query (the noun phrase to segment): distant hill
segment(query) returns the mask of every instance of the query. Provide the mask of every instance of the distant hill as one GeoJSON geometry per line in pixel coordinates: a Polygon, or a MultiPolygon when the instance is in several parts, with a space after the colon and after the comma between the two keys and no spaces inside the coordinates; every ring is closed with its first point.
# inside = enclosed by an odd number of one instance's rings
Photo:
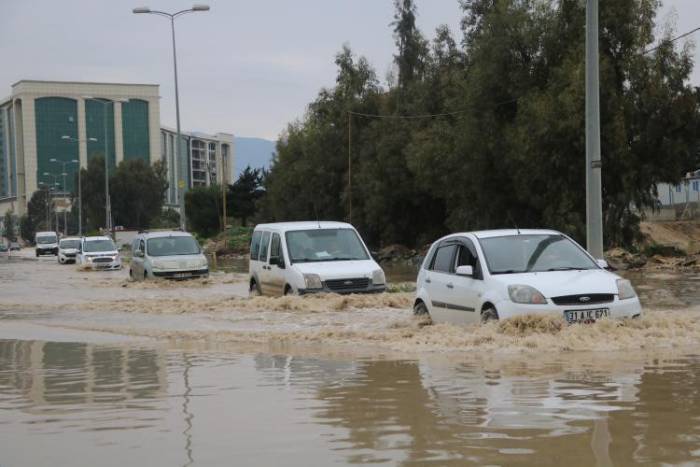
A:
{"type": "Polygon", "coordinates": [[[269,167],[274,152],[276,142],[260,138],[242,137],[234,137],[234,144],[235,172],[236,177],[249,165],[253,168],[269,167]]]}

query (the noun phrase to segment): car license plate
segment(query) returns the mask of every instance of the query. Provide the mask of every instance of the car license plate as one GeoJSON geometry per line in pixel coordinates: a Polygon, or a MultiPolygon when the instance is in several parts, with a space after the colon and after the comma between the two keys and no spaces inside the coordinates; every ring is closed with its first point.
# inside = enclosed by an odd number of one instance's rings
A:
{"type": "Polygon", "coordinates": [[[191,273],[177,273],[173,275],[173,277],[178,278],[187,278],[191,277],[191,273]]]}
{"type": "Polygon", "coordinates": [[[587,322],[594,322],[599,319],[609,317],[609,309],[605,308],[599,309],[571,310],[564,311],[564,317],[568,323],[587,322]]]}

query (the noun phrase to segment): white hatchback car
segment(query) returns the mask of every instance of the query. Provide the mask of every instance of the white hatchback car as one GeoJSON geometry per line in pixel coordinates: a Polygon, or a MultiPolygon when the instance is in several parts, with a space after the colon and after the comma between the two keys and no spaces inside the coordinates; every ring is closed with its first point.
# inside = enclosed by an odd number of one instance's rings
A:
{"type": "Polygon", "coordinates": [[[568,322],[591,322],[603,318],[632,318],[641,316],[641,305],[630,282],[606,270],[607,264],[602,260],[597,261],[568,236],[553,230],[496,230],[454,234],[441,238],[432,245],[418,274],[416,299],[413,307],[416,314],[429,314],[434,322],[465,324],[530,314],[553,314],[561,316],[568,322]]]}
{"type": "Polygon", "coordinates": [[[198,242],[191,234],[181,231],[140,232],[132,242],[132,257],[130,269],[130,277],[135,280],[154,278],[183,279],[201,277],[207,277],[209,273],[208,262],[202,251],[198,242]]]}
{"type": "Polygon", "coordinates": [[[251,244],[249,275],[251,294],[279,295],[327,292],[346,294],[383,292],[386,288],[384,271],[372,258],[366,246],[358,233],[352,225],[339,222],[314,222],[264,223],[255,227],[251,244]]]}
{"type": "Polygon", "coordinates": [[[89,236],[82,238],[80,249],[76,260],[77,264],[91,267],[92,269],[107,270],[119,270],[122,266],[120,255],[116,246],[110,237],[104,236],[89,236]]]}

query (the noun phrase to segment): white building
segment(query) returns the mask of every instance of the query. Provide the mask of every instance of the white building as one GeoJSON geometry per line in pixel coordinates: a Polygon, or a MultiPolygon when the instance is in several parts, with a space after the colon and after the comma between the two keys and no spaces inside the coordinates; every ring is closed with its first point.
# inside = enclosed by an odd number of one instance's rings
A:
{"type": "Polygon", "coordinates": [[[107,156],[111,172],[123,160],[141,159],[150,163],[163,159],[168,169],[169,190],[166,199],[167,204],[177,207],[178,190],[215,183],[232,183],[234,170],[233,149],[233,135],[224,132],[212,135],[182,132],[185,150],[176,162],[174,155],[175,130],[160,127],[159,86],[155,84],[136,84],[21,80],[12,85],[10,98],[0,99],[0,219],[10,209],[18,216],[26,214],[27,204],[34,192],[41,188],[50,188],[66,207],[69,194],[77,191],[74,185],[79,167],[86,168],[90,158],[107,156]]]}
{"type": "Polygon", "coordinates": [[[178,187],[184,185],[187,189],[199,186],[209,186],[213,184],[232,183],[234,175],[233,135],[228,133],[218,133],[211,135],[199,132],[182,132],[183,146],[185,157],[181,157],[179,165],[175,163],[175,152],[176,130],[166,127],[161,127],[161,156],[168,168],[168,176],[169,188],[166,200],[166,204],[176,207],[178,203],[178,187]]]}
{"type": "Polygon", "coordinates": [[[700,203],[700,169],[687,173],[683,180],[677,184],[670,184],[662,183],[657,186],[658,198],[660,206],[664,207],[669,206],[686,205],[690,203],[700,203]]]}

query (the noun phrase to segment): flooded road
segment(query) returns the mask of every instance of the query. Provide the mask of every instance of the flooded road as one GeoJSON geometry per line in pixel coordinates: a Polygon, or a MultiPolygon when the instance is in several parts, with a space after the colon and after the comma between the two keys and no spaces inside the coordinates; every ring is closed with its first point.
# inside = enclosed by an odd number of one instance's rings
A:
{"type": "Polygon", "coordinates": [[[626,322],[604,321],[588,326],[564,326],[558,319],[507,321],[469,328],[429,324],[411,315],[412,293],[395,293],[372,296],[321,296],[249,299],[243,274],[215,274],[205,281],[129,283],[126,272],[85,272],[47,259],[0,261],[0,466],[107,465],[286,465],[313,466],[360,464],[399,465],[700,465],[700,301],[697,276],[656,273],[632,276],[646,309],[644,319],[626,322]]]}
{"type": "Polygon", "coordinates": [[[312,352],[246,352],[235,348],[211,350],[183,343],[181,348],[143,343],[87,343],[2,339],[0,345],[0,446],[3,466],[96,465],[275,465],[316,466],[358,464],[401,465],[569,465],[694,464],[700,462],[700,396],[700,356],[563,355],[546,358],[489,359],[476,355],[452,356],[428,355],[413,359],[390,359],[312,352]]]}

